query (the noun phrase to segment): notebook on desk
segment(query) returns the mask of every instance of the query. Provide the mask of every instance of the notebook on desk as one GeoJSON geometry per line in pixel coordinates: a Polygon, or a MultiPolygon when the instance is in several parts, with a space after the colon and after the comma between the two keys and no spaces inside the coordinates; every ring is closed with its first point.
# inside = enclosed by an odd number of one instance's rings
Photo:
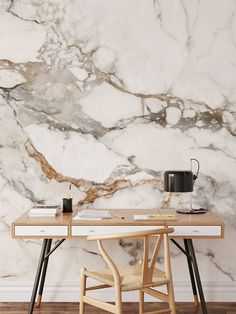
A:
{"type": "Polygon", "coordinates": [[[134,215],[134,220],[177,220],[177,219],[176,215],[168,214],[150,214],[148,215],[134,215]]]}
{"type": "Polygon", "coordinates": [[[109,211],[107,210],[83,210],[79,212],[78,213],[75,217],[72,218],[75,220],[98,220],[111,218],[111,215],[109,211]]]}

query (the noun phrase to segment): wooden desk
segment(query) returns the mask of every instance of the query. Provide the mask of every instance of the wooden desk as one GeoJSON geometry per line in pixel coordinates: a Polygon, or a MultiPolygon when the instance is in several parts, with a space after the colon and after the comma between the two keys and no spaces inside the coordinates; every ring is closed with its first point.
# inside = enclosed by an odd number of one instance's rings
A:
{"type": "Polygon", "coordinates": [[[211,212],[210,211],[205,214],[194,215],[178,214],[175,209],[168,210],[164,209],[159,211],[160,214],[164,214],[169,213],[177,216],[177,220],[150,220],[136,221],[132,218],[134,214],[157,214],[158,212],[150,209],[134,210],[110,210],[112,218],[108,219],[89,221],[78,221],[72,219],[77,213],[78,209],[75,209],[73,213],[60,214],[55,218],[29,218],[26,213],[12,223],[12,238],[39,238],[43,239],[47,237],[54,238],[61,238],[84,237],[89,235],[126,232],[148,229],[154,229],[158,226],[172,226],[175,230],[171,237],[172,238],[224,238],[224,223],[211,212]],[[117,214],[124,217],[126,219],[121,219],[113,215],[117,214]]]}
{"type": "Polygon", "coordinates": [[[29,309],[28,313],[33,313],[34,306],[37,293],[39,286],[38,303],[40,306],[43,291],[49,257],[66,239],[85,237],[89,235],[108,234],[135,231],[147,229],[156,229],[158,225],[159,227],[170,226],[174,228],[174,233],[171,234],[171,241],[186,255],[193,293],[196,306],[198,305],[198,296],[200,297],[202,312],[207,314],[207,310],[199,272],[192,239],[215,239],[224,237],[224,223],[219,219],[210,211],[205,214],[193,215],[183,214],[179,214],[173,209],[168,209],[152,210],[148,209],[136,210],[111,210],[111,219],[79,221],[73,219],[79,209],[74,209],[73,214],[68,213],[59,215],[55,218],[30,218],[25,214],[15,221],[12,225],[12,234],[13,238],[36,238],[43,239],[43,242],[37,270],[29,309]],[[150,220],[136,221],[132,218],[134,214],[175,214],[178,220],[150,220]],[[51,249],[52,238],[62,239],[51,249]],[[184,249],[175,239],[183,239],[184,245],[184,249]],[[114,214],[125,217],[125,219],[115,217],[114,214]]]}

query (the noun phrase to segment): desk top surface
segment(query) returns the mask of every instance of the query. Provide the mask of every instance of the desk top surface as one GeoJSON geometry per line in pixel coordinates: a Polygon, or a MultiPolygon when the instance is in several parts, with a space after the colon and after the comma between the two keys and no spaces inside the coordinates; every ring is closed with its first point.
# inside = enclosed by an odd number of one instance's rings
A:
{"type": "Polygon", "coordinates": [[[72,219],[77,213],[80,209],[74,208],[73,213],[61,213],[54,218],[29,218],[26,213],[13,222],[13,225],[31,226],[38,225],[64,225],[68,226],[85,225],[109,226],[126,225],[141,225],[146,226],[154,225],[159,226],[163,225],[176,226],[180,225],[181,226],[216,226],[216,225],[220,226],[224,225],[223,221],[218,218],[213,212],[209,211],[204,214],[182,214],[176,213],[175,209],[119,209],[109,209],[111,215],[111,219],[93,220],[74,220],[72,219]],[[133,215],[136,214],[140,215],[145,214],[173,214],[177,216],[177,220],[140,220],[138,221],[133,219],[133,215]],[[123,216],[125,219],[114,216],[115,215],[123,216]]]}

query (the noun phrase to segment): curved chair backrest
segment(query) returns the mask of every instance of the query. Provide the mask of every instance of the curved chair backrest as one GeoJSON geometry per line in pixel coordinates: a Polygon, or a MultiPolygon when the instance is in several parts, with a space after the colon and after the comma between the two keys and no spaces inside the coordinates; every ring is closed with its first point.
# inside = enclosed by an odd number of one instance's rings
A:
{"type": "Polygon", "coordinates": [[[172,228],[160,228],[158,229],[132,232],[126,233],[122,233],[109,235],[91,236],[87,237],[88,240],[96,240],[101,254],[104,259],[111,270],[113,274],[115,283],[120,286],[121,281],[118,269],[113,261],[107,253],[104,248],[101,241],[104,240],[118,239],[127,238],[143,238],[144,247],[143,251],[142,270],[142,281],[143,287],[152,285],[153,272],[161,246],[163,239],[164,241],[164,248],[165,270],[166,278],[169,279],[171,278],[170,257],[169,247],[168,234],[175,230],[172,228]],[[149,247],[150,237],[155,237],[157,238],[151,258],[149,256],[149,247]]]}

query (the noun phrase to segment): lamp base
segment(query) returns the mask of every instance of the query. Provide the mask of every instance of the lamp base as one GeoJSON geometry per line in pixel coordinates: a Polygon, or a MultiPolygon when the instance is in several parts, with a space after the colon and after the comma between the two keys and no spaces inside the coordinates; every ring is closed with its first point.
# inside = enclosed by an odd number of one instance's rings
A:
{"type": "Polygon", "coordinates": [[[203,214],[207,212],[209,210],[202,208],[198,209],[187,209],[179,210],[175,211],[178,213],[185,214],[203,214]]]}

